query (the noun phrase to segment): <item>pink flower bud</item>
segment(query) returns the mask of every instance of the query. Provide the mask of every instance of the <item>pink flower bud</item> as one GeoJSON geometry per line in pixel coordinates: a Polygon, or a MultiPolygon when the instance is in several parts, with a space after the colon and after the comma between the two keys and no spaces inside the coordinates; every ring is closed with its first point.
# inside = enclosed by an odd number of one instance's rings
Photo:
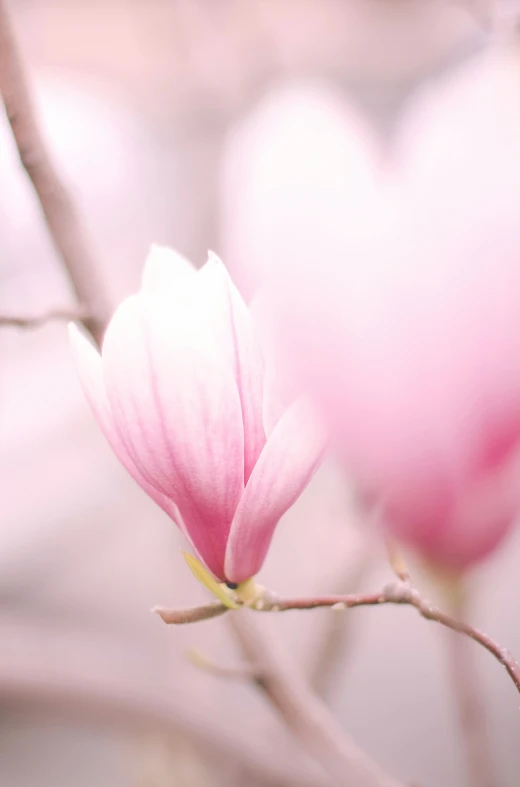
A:
{"type": "Polygon", "coordinates": [[[364,125],[337,105],[306,107],[306,133],[291,147],[289,131],[299,125],[297,116],[277,129],[275,119],[263,139],[257,136],[252,160],[240,149],[242,191],[235,178],[234,204],[255,206],[256,216],[246,217],[250,236],[234,231],[233,257],[247,259],[249,248],[254,249],[257,279],[260,267],[277,274],[272,299],[272,319],[296,377],[308,387],[331,426],[354,477],[381,508],[386,526],[398,537],[416,548],[429,560],[446,569],[462,570],[492,552],[510,528],[520,510],[520,67],[518,54],[498,49],[471,63],[412,106],[386,167],[364,125]],[[265,241],[255,227],[270,227],[265,241]]]}
{"type": "Polygon", "coordinates": [[[283,412],[269,433],[264,427],[263,410],[273,411],[264,382],[264,367],[249,311],[231,281],[224,266],[213,254],[200,272],[171,250],[154,247],[147,261],[140,293],[125,300],[116,312],[106,332],[101,355],[75,327],[71,326],[72,345],[83,388],[102,430],[123,465],[144,490],[172,517],[202,560],[218,580],[240,583],[260,570],[278,520],[305,489],[320,461],[323,445],[320,429],[314,429],[303,401],[295,402],[283,412]]]}

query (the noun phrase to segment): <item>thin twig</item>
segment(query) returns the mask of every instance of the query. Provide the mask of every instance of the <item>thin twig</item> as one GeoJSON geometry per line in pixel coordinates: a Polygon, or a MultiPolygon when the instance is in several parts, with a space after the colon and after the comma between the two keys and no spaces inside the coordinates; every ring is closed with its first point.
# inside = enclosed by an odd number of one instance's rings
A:
{"type": "Polygon", "coordinates": [[[310,689],[304,678],[300,676],[294,664],[288,662],[278,643],[267,636],[266,632],[257,630],[249,610],[244,609],[231,613],[227,619],[245,657],[255,670],[254,684],[258,687],[277,711],[287,726],[305,747],[326,770],[339,787],[402,787],[401,783],[386,774],[350,740],[341,726],[326,706],[310,689]]]}
{"type": "Polygon", "coordinates": [[[21,329],[36,329],[50,322],[84,322],[92,319],[92,315],[89,314],[86,309],[76,308],[77,309],[57,308],[49,311],[40,315],[29,316],[13,315],[0,315],[0,327],[16,328],[21,329]]]}
{"type": "Polygon", "coordinates": [[[285,611],[293,609],[311,609],[320,607],[351,608],[361,606],[374,606],[386,604],[397,604],[413,606],[419,613],[424,618],[438,623],[456,632],[463,634],[478,643],[494,656],[504,667],[520,693],[520,666],[509,651],[501,646],[485,633],[467,623],[460,621],[441,611],[421,596],[415,589],[404,583],[397,583],[387,586],[381,593],[344,596],[328,596],[305,599],[300,599],[280,601],[276,602],[276,610],[285,611]]]}
{"type": "Polygon", "coordinates": [[[73,200],[55,168],[38,124],[22,62],[9,17],[5,0],[0,0],[0,91],[21,161],[33,185],[52,240],[59,254],[79,302],[84,304],[87,316],[82,321],[99,345],[110,314],[110,308],[103,295],[104,291],[96,274],[97,267],[73,200]]]}
{"type": "MultiPolygon", "coordinates": [[[[393,604],[413,606],[423,618],[436,622],[445,627],[472,639],[493,655],[506,670],[520,693],[520,666],[509,651],[498,644],[487,634],[464,621],[458,620],[443,612],[421,596],[418,591],[407,583],[392,583],[376,593],[343,595],[337,594],[306,598],[284,600],[267,596],[255,602],[251,608],[256,611],[271,612],[283,612],[293,610],[307,610],[321,608],[331,608],[335,610],[344,610],[350,608],[393,604]]],[[[204,615],[210,605],[203,607],[197,607],[182,613],[185,617],[188,613],[194,620],[201,620],[212,615],[204,615]]],[[[168,616],[174,621],[175,611],[168,611],[168,616]]],[[[165,620],[165,614],[160,616],[165,620]]],[[[180,622],[189,622],[187,619],[180,622]]],[[[225,607],[221,604],[223,612],[225,607]]]]}

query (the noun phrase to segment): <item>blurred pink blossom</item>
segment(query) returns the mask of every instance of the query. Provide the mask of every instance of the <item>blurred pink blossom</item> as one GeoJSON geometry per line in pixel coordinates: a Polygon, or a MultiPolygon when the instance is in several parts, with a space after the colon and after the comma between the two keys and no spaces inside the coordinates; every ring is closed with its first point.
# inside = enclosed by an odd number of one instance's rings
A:
{"type": "Polygon", "coordinates": [[[496,47],[414,100],[396,137],[392,156],[385,156],[364,122],[337,100],[316,100],[311,94],[276,115],[272,106],[247,127],[226,160],[225,179],[231,258],[254,261],[253,277],[271,287],[271,316],[286,363],[302,386],[310,390],[337,437],[337,443],[359,485],[381,508],[386,528],[442,568],[462,570],[491,553],[511,527],[520,509],[520,67],[518,53],[496,47]]]}
{"type": "Polygon", "coordinates": [[[324,447],[321,432],[314,424],[304,402],[296,401],[281,414],[265,385],[264,364],[248,310],[219,259],[213,254],[199,272],[170,249],[154,247],[146,263],[141,292],[125,300],[116,312],[106,332],[101,355],[73,325],[71,332],[72,344],[82,384],[93,411],[115,453],[134,479],[176,522],[200,558],[219,580],[240,583],[260,570],[278,520],[302,493],[317,467],[324,447]]]}

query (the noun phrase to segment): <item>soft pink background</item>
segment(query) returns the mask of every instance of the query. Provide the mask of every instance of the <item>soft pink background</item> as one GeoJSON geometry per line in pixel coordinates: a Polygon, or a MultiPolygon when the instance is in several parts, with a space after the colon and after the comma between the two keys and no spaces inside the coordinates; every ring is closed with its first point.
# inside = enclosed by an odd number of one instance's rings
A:
{"type": "MultiPolygon", "coordinates": [[[[164,627],[149,611],[154,604],[187,605],[205,599],[180,557],[181,536],[126,475],[108,449],[84,401],[73,370],[64,325],[53,325],[34,332],[0,332],[0,701],[0,785],[7,787],[169,787],[173,785],[326,784],[326,779],[250,687],[222,681],[197,671],[182,655],[193,645],[222,664],[240,663],[224,618],[181,630],[164,627]],[[257,762],[272,770],[273,780],[253,782],[257,762]]],[[[227,240],[220,235],[217,176],[220,150],[228,131],[267,89],[276,89],[280,80],[314,76],[354,95],[382,128],[389,130],[404,98],[419,81],[478,49],[483,35],[464,7],[422,2],[327,1],[263,2],[42,2],[13,2],[17,31],[28,63],[51,147],[78,200],[97,247],[102,273],[114,305],[136,287],[146,251],[153,240],[174,245],[200,265],[209,246],[218,252],[227,240]]],[[[345,614],[343,647],[329,675],[326,697],[358,744],[407,785],[457,787],[463,783],[462,756],[445,674],[445,655],[441,633],[406,610],[386,608],[345,614]]],[[[391,576],[376,545],[358,524],[351,495],[337,468],[326,466],[280,526],[261,577],[268,586],[290,595],[349,589],[361,562],[368,564],[361,585],[373,590],[391,576]]],[[[0,312],[35,313],[69,301],[69,293],[3,119],[0,125],[0,312]]],[[[518,612],[520,541],[518,533],[475,577],[474,621],[520,655],[518,612]]],[[[493,741],[504,787],[516,786],[520,767],[518,698],[499,666],[479,650],[476,655],[488,701],[493,741]]],[[[334,612],[307,612],[261,620],[294,657],[294,668],[311,672],[334,612]]]]}

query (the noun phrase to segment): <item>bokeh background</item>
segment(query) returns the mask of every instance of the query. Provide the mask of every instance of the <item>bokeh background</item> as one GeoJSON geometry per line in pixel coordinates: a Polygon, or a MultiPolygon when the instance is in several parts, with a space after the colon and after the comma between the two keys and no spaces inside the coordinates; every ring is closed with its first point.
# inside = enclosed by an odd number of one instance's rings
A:
{"type": "MultiPolygon", "coordinates": [[[[330,783],[251,686],[200,672],[184,656],[193,645],[220,664],[242,663],[225,617],[181,630],[165,627],[149,610],[156,604],[183,606],[206,599],[179,555],[183,540],[168,520],[125,474],[109,451],[86,405],[74,373],[64,325],[52,324],[33,332],[2,329],[0,339],[0,787],[279,787],[330,783]]],[[[414,90],[451,70],[486,44],[480,4],[434,0],[39,0],[11,0],[13,17],[50,148],[75,196],[96,247],[101,275],[113,306],[137,287],[145,255],[152,241],[173,245],[199,265],[209,249],[232,251],[232,217],[222,215],[222,168],[231,165],[234,145],[243,145],[243,124],[267,128],[274,141],[290,117],[283,102],[332,90],[343,100],[355,102],[382,134],[389,135],[414,90]]],[[[386,769],[408,785],[458,787],[464,783],[463,757],[449,677],[444,633],[406,609],[383,608],[340,613],[321,611],[257,617],[329,704],[356,742],[386,769]]],[[[291,595],[376,588],[391,577],[380,546],[360,516],[346,478],[329,462],[279,526],[261,579],[274,590],[291,595]]],[[[19,165],[6,119],[0,117],[0,313],[37,313],[73,301],[26,176],[19,165]]],[[[520,538],[518,533],[472,577],[472,620],[518,654],[520,649],[519,593],[520,538]]],[[[520,770],[520,714],[518,698],[500,667],[485,652],[474,654],[489,710],[489,724],[501,786],[516,787],[520,770]]],[[[237,170],[232,177],[239,187],[249,173],[237,170]]],[[[416,579],[429,587],[416,566],[416,579]]]]}

